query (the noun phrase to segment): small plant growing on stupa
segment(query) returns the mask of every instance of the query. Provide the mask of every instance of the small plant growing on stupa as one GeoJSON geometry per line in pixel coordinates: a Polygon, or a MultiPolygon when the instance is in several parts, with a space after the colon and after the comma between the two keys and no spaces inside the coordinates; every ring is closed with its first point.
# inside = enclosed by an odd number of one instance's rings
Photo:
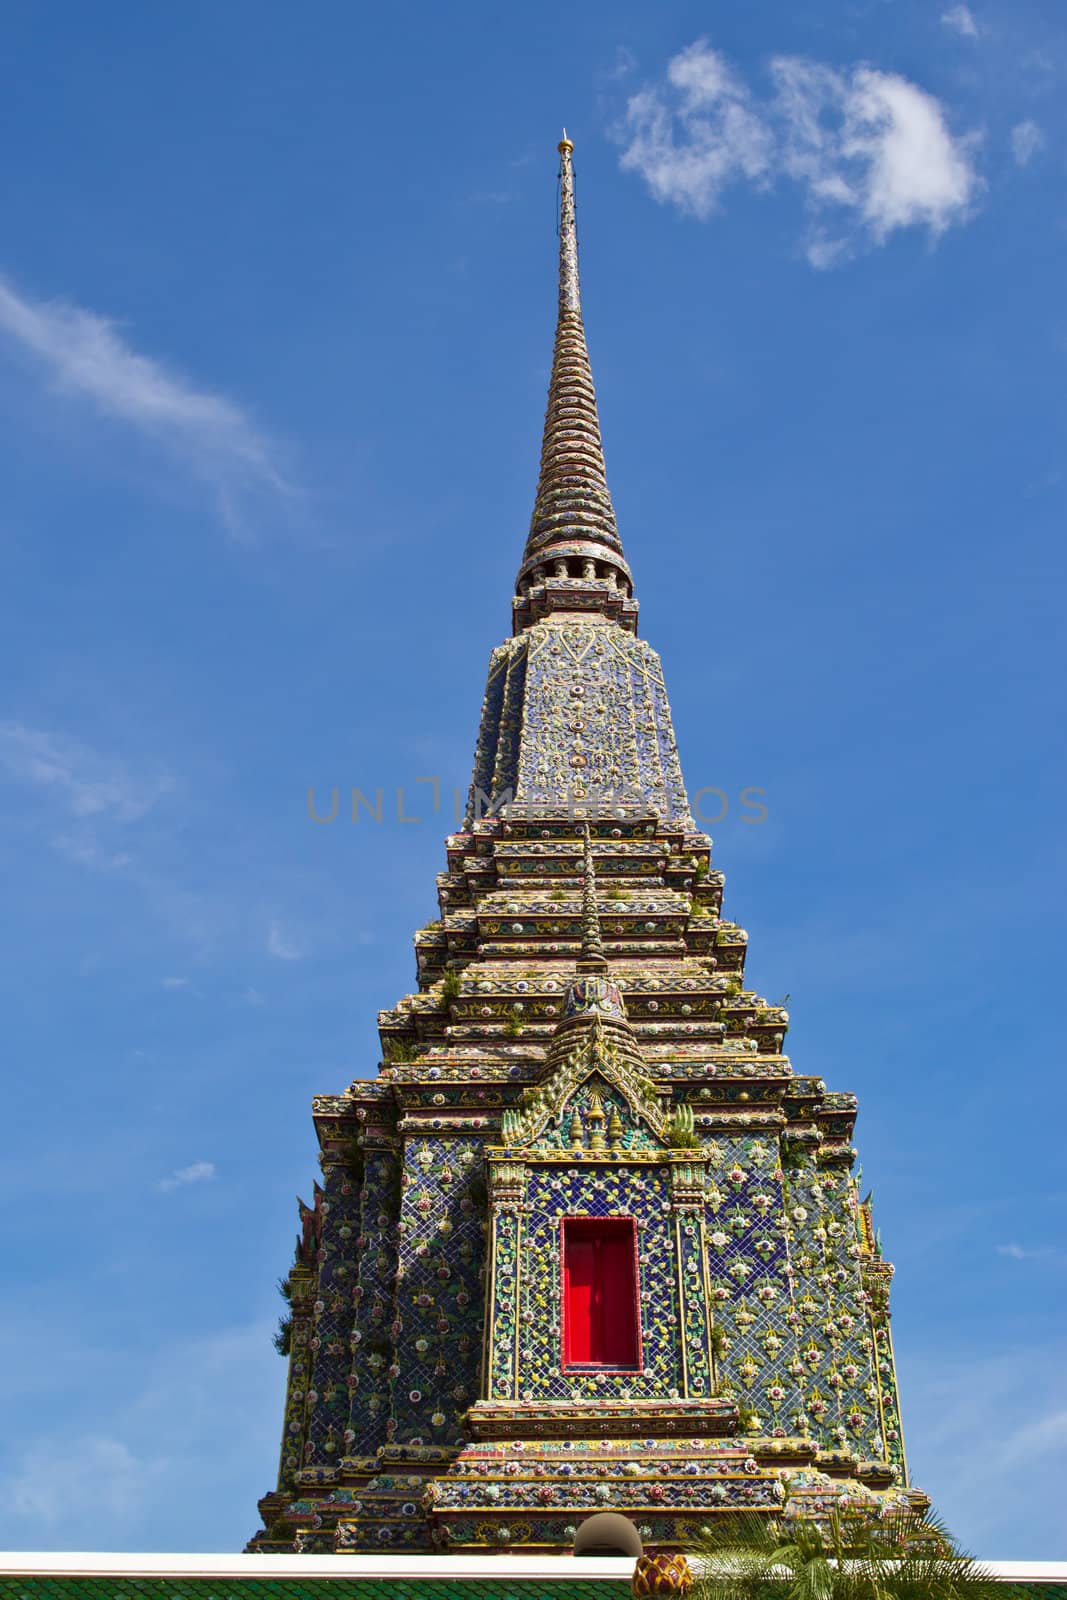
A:
{"type": "Polygon", "coordinates": [[[476,1169],[471,1174],[466,1185],[466,1196],[474,1210],[476,1214],[484,1213],[488,1204],[488,1185],[486,1176],[483,1170],[476,1169]]]}
{"type": "Polygon", "coordinates": [[[358,1184],[363,1182],[365,1171],[365,1153],[363,1147],[357,1139],[351,1138],[346,1141],[342,1147],[342,1159],[345,1172],[350,1179],[358,1184]]]}
{"type": "Polygon", "coordinates": [[[700,1148],[700,1141],[695,1131],[694,1113],[692,1107],[687,1104],[680,1104],[673,1112],[667,1125],[667,1142],[672,1149],[684,1150],[700,1148]]]}
{"type": "Polygon", "coordinates": [[[795,1172],[803,1169],[807,1164],[804,1148],[800,1145],[790,1142],[782,1142],[780,1162],[783,1172],[795,1172]]]}
{"type": "Polygon", "coordinates": [[[508,1038],[513,1039],[520,1038],[522,1031],[522,1022],[521,1015],[516,1010],[512,1010],[509,1014],[505,1026],[505,1033],[508,1038]]]}
{"type": "Polygon", "coordinates": [[[449,1003],[459,998],[462,992],[462,982],[457,970],[450,968],[445,971],[441,986],[441,994],[444,1001],[449,1003]]]}
{"type": "Polygon", "coordinates": [[[386,1064],[400,1064],[409,1063],[415,1060],[418,1054],[418,1047],[414,1042],[406,1040],[390,1038],[385,1041],[383,1048],[383,1059],[386,1064]]]}
{"type": "Polygon", "coordinates": [[[290,1354],[292,1329],[292,1315],[287,1315],[279,1319],[278,1329],[273,1336],[273,1343],[276,1350],[279,1354],[286,1357],[290,1354]]]}

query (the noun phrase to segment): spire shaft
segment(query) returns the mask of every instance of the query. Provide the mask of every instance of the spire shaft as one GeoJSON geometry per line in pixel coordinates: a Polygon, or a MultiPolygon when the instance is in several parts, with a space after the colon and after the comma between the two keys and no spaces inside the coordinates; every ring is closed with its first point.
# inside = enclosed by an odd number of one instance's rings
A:
{"type": "Polygon", "coordinates": [[[524,625],[553,610],[601,611],[633,630],[636,623],[636,606],[632,599],[632,579],[623,554],[607,480],[595,394],[581,312],[572,140],[560,140],[559,284],[558,315],[537,491],[530,529],[517,584],[516,625],[524,625]]]}
{"type": "Polygon", "coordinates": [[[560,157],[559,276],[559,314],[572,313],[580,317],[581,312],[573,165],[571,159],[573,144],[567,139],[565,131],[559,146],[560,157]]]}
{"type": "Polygon", "coordinates": [[[579,972],[606,972],[608,965],[603,948],[597,899],[595,870],[590,831],[587,823],[584,830],[582,913],[582,935],[581,954],[576,966],[579,972]]]}

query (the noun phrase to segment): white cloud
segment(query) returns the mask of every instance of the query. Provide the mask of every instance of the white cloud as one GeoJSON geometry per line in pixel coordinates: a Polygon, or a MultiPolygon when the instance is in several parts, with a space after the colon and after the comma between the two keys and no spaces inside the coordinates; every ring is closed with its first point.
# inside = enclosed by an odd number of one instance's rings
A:
{"type": "Polygon", "coordinates": [[[270,923],[267,939],[267,952],[278,959],[289,961],[302,959],[305,951],[297,939],[276,920],[270,923]]]}
{"type": "Polygon", "coordinates": [[[172,990],[180,990],[189,987],[189,978],[180,976],[169,976],[162,979],[162,985],[165,989],[172,990]]]}
{"type": "Polygon", "coordinates": [[[1045,146],[1045,137],[1037,123],[1029,118],[1012,127],[1010,138],[1013,158],[1018,166],[1023,167],[1027,166],[1033,158],[1045,146]]]}
{"type": "Polygon", "coordinates": [[[183,1168],[177,1169],[167,1177],[160,1180],[157,1186],[161,1192],[172,1192],[177,1189],[199,1183],[211,1181],[217,1176],[217,1170],[213,1162],[197,1161],[183,1168]]]}
{"type": "Polygon", "coordinates": [[[817,270],[828,270],[841,263],[849,257],[850,251],[849,241],[845,238],[831,236],[822,229],[813,229],[808,235],[805,245],[805,256],[811,266],[817,270]]]}
{"type": "Polygon", "coordinates": [[[626,115],[627,144],[620,161],[623,169],[641,173],[657,200],[669,202],[698,217],[705,218],[716,208],[722,189],[740,179],[763,181],[770,165],[772,142],[770,131],[753,107],[747,88],[732,73],[722,56],[700,40],[669,61],[666,90],[646,88],[629,99],[626,115]]]}
{"type": "Polygon", "coordinates": [[[87,401],[102,415],[126,425],[164,447],[209,490],[220,518],[233,534],[244,537],[247,528],[241,505],[250,492],[290,496],[294,492],[277,465],[277,448],[238,405],[223,396],[197,388],[192,382],[132,348],[112,320],[69,302],[34,300],[0,277],[0,331],[22,353],[30,356],[61,393],[87,401]]]}
{"type": "Polygon", "coordinates": [[[832,212],[834,226],[818,221],[807,236],[806,253],[811,265],[826,269],[851,255],[858,243],[881,244],[897,229],[922,226],[934,237],[970,215],[981,185],[972,161],[974,138],[953,136],[939,101],[906,78],[862,65],[844,73],[805,58],[779,57],[771,61],[773,92],[760,103],[720,54],[700,40],[669,61],[664,81],[630,97],[619,136],[624,146],[620,166],[641,174],[655,198],[701,219],[714,212],[727,185],[745,180],[764,190],[778,177],[798,183],[811,210],[821,218],[832,212]]]}
{"type": "Polygon", "coordinates": [[[979,29],[975,19],[969,7],[965,4],[960,3],[953,6],[941,14],[941,23],[964,37],[977,38],[979,34],[979,29]]]}
{"type": "Polygon", "coordinates": [[[923,225],[935,236],[968,215],[978,188],[967,139],[953,140],[938,101],[905,78],[859,66],[847,77],[800,58],[778,58],[772,65],[783,123],[782,152],[784,172],[806,186],[809,202],[817,209],[838,207],[852,212],[872,242],[882,243],[895,229],[923,225]]]}
{"type": "MultiPolygon", "coordinates": [[[[70,814],[79,819],[100,818],[123,823],[140,820],[175,784],[165,773],[148,778],[133,776],[120,761],[105,756],[74,739],[9,721],[0,724],[0,766],[16,781],[49,791],[59,797],[70,814]]],[[[76,858],[77,840],[68,840],[72,857],[76,858]]]]}

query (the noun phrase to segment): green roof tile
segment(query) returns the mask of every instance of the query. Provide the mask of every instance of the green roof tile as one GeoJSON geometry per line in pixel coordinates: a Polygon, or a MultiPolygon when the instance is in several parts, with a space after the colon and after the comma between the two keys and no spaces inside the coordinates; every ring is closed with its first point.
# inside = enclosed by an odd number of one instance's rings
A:
{"type": "MultiPolygon", "coordinates": [[[[169,1578],[145,1576],[38,1574],[0,1577],[0,1600],[621,1600],[630,1594],[630,1583],[623,1579],[452,1578],[442,1575],[424,1579],[370,1579],[318,1576],[296,1580],[263,1578],[174,1580],[169,1578]]],[[[1067,1583],[1004,1584],[1004,1600],[1067,1600],[1067,1583]]]]}
{"type": "MultiPolygon", "coordinates": [[[[631,1593],[627,1579],[453,1579],[443,1575],[425,1579],[361,1579],[321,1576],[295,1581],[277,1579],[185,1580],[179,1586],[167,1578],[65,1575],[45,1577],[38,1575],[0,1578],[0,1600],[622,1600],[631,1593]]],[[[1058,1596],[1049,1595],[1048,1600],[1067,1600],[1067,1586],[1058,1596]]]]}

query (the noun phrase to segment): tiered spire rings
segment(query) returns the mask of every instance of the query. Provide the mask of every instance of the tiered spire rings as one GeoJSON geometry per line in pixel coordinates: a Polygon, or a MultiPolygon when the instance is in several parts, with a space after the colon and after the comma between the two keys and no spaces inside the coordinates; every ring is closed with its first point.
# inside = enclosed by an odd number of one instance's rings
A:
{"type": "MultiPolygon", "coordinates": [[[[594,387],[581,314],[572,142],[565,134],[558,147],[560,156],[559,273],[558,316],[537,490],[530,530],[516,587],[521,601],[546,582],[554,591],[557,580],[598,585],[598,596],[573,594],[575,609],[606,611],[632,628],[636,609],[632,601],[632,578],[623,554],[607,480],[594,387]]],[[[566,590],[549,595],[549,609],[569,608],[566,590]]],[[[529,606],[516,605],[517,625],[528,620],[529,606]]],[[[543,602],[533,612],[546,610],[543,602]]]]}

